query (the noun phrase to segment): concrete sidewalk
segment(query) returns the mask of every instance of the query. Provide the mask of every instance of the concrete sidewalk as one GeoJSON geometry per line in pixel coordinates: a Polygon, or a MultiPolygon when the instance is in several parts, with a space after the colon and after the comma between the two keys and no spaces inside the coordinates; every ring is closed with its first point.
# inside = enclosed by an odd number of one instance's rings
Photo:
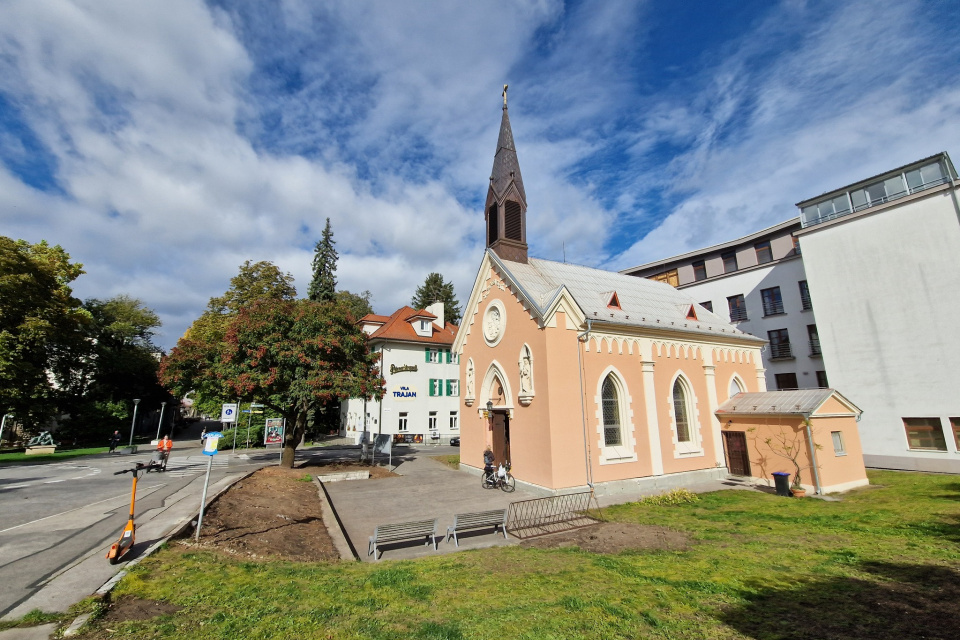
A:
{"type": "MultiPolygon", "coordinates": [[[[430,546],[419,543],[396,543],[382,546],[384,559],[403,559],[458,551],[452,540],[448,543],[442,540],[448,526],[453,524],[455,514],[469,512],[508,508],[510,502],[538,497],[519,488],[510,495],[498,489],[483,489],[479,477],[453,469],[419,452],[405,457],[393,471],[402,477],[328,483],[324,485],[333,507],[337,512],[349,541],[361,560],[372,561],[374,556],[367,556],[368,540],[378,525],[437,518],[438,552],[430,546]]],[[[517,539],[493,533],[492,528],[459,534],[460,550],[517,544],[517,539]]]]}

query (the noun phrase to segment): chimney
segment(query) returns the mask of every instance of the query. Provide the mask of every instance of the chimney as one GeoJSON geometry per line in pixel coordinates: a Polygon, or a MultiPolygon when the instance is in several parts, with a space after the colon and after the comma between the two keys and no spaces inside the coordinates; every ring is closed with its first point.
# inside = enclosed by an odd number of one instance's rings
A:
{"type": "Polygon", "coordinates": [[[441,330],[445,327],[444,314],[444,304],[442,301],[438,301],[427,307],[425,310],[430,313],[436,316],[437,318],[434,322],[439,328],[441,330]]]}

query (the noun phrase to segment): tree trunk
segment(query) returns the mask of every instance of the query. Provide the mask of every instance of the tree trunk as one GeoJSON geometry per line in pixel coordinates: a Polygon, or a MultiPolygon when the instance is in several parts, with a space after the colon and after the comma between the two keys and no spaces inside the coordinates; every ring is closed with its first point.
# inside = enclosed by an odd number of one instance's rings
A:
{"type": "Polygon", "coordinates": [[[293,428],[288,428],[284,435],[284,444],[282,452],[280,467],[293,468],[295,459],[296,448],[303,438],[306,429],[307,413],[304,409],[297,412],[294,422],[293,428]]]}

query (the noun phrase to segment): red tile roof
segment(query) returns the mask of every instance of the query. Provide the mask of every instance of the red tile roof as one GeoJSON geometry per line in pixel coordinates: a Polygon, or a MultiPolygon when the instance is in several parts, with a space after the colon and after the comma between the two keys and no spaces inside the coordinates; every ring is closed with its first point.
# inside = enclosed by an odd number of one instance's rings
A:
{"type": "Polygon", "coordinates": [[[378,318],[385,318],[385,323],[369,336],[369,340],[391,340],[429,344],[452,345],[457,331],[457,326],[446,322],[444,329],[439,329],[434,325],[431,337],[422,336],[417,334],[410,320],[415,319],[428,319],[437,317],[422,309],[418,310],[406,306],[394,312],[390,317],[368,315],[361,321],[370,322],[371,316],[378,318]]]}

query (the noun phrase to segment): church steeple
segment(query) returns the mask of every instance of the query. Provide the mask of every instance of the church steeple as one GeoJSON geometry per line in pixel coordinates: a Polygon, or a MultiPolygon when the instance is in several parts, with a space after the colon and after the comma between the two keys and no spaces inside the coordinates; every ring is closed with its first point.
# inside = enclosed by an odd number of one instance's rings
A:
{"type": "Polygon", "coordinates": [[[485,208],[485,215],[487,231],[487,246],[503,259],[523,263],[527,263],[526,224],[526,199],[507,109],[507,85],[503,87],[503,112],[497,147],[490,179],[485,208]]]}

